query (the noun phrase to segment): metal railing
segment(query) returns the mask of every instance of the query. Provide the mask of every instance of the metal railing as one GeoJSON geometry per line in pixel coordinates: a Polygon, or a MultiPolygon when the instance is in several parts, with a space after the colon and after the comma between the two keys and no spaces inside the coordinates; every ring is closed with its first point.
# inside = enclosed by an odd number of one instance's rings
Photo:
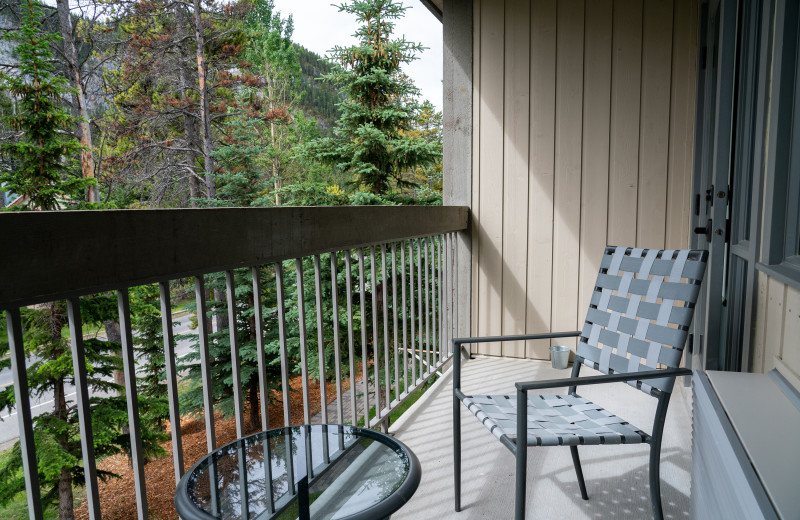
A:
{"type": "Polygon", "coordinates": [[[209,340],[207,274],[224,272],[237,437],[245,436],[245,427],[237,324],[236,274],[249,270],[253,293],[252,310],[255,321],[261,428],[269,429],[269,407],[268,354],[264,346],[265,327],[278,327],[283,426],[311,422],[308,355],[312,350],[307,333],[306,279],[312,277],[303,267],[303,259],[311,259],[319,364],[321,423],[329,423],[326,354],[332,345],[336,397],[335,422],[387,427],[390,413],[453,356],[449,346],[457,326],[456,233],[467,229],[467,209],[462,207],[350,207],[342,208],[293,208],[119,211],[8,214],[0,215],[0,229],[9,248],[0,263],[0,307],[6,315],[29,516],[38,520],[42,515],[21,317],[21,307],[66,299],[89,516],[100,519],[100,510],[80,306],[80,297],[107,291],[116,292],[138,518],[148,517],[129,289],[142,284],[157,282],[159,289],[175,477],[177,482],[185,471],[181,437],[178,380],[169,283],[189,276],[194,282],[207,451],[215,450],[214,399],[209,340]],[[289,395],[292,364],[288,340],[298,341],[302,382],[303,420],[290,416],[289,395]],[[288,291],[296,291],[298,338],[289,338],[286,328],[288,291]],[[265,312],[261,286],[266,275],[275,277],[276,312],[265,312]],[[326,330],[322,312],[327,304],[332,308],[332,330],[326,330]],[[356,347],[360,346],[360,374],[356,373],[356,347]],[[347,415],[343,383],[350,385],[347,415]],[[340,330],[340,319],[347,322],[346,340],[340,330]],[[295,270],[294,281],[286,277],[289,270],[295,270]],[[349,374],[342,371],[345,355],[349,374]],[[329,265],[329,279],[323,275],[329,265]]]}

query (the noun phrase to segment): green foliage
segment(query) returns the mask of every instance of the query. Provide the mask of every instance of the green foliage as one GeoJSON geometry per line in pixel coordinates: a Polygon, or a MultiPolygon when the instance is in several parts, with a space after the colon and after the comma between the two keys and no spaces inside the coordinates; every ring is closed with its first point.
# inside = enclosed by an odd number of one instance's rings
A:
{"type": "Polygon", "coordinates": [[[136,344],[135,354],[138,368],[137,385],[138,395],[148,400],[148,406],[141,412],[145,431],[161,431],[164,423],[169,418],[169,412],[165,379],[165,358],[158,284],[148,285],[131,288],[131,304],[132,324],[135,331],[134,343],[136,344]]]}
{"type": "MultiPolygon", "coordinates": [[[[64,399],[65,385],[74,385],[72,357],[68,341],[61,332],[66,322],[65,302],[55,302],[37,309],[23,308],[24,345],[28,359],[27,374],[29,388],[32,396],[55,395],[53,411],[41,414],[34,418],[34,434],[40,483],[45,505],[52,503],[57,497],[59,480],[65,470],[72,486],[84,486],[84,478],[77,407],[64,399]]],[[[98,397],[97,395],[117,394],[121,388],[113,382],[113,371],[120,368],[119,344],[94,339],[84,340],[88,386],[91,394],[90,403],[95,454],[98,458],[130,450],[130,437],[123,431],[128,423],[125,397],[98,397]]],[[[25,488],[21,475],[22,462],[18,442],[10,452],[0,460],[0,505],[4,505],[25,488]]],[[[157,432],[143,429],[143,446],[149,456],[164,452],[157,442],[163,437],[157,432]]],[[[0,390],[0,410],[11,410],[16,405],[13,385],[0,390]]],[[[145,397],[140,400],[141,409],[146,415],[152,407],[152,402],[145,397]]],[[[0,359],[8,353],[8,343],[0,346],[0,359]]],[[[100,471],[98,475],[104,479],[114,474],[100,471]]]]}
{"type": "Polygon", "coordinates": [[[402,17],[406,8],[393,0],[356,0],[339,6],[339,10],[355,15],[361,25],[355,34],[359,41],[357,45],[346,47],[336,46],[331,52],[332,58],[342,67],[322,77],[336,85],[344,99],[340,104],[341,115],[332,137],[319,139],[306,146],[305,153],[318,160],[335,165],[353,176],[355,185],[363,186],[377,196],[386,193],[395,185],[400,188],[412,185],[403,174],[416,167],[434,164],[441,155],[441,143],[403,134],[411,128],[414,112],[419,108],[415,98],[419,93],[410,78],[401,73],[401,65],[412,61],[423,48],[420,44],[407,41],[403,38],[391,39],[395,20],[402,17]]]}
{"type": "Polygon", "coordinates": [[[0,73],[0,91],[18,100],[16,113],[7,113],[0,118],[13,133],[12,137],[0,143],[0,153],[6,160],[6,169],[0,172],[0,183],[5,184],[4,189],[25,196],[25,203],[14,208],[52,210],[64,206],[74,205],[83,199],[83,193],[93,182],[82,177],[77,166],[76,157],[81,151],[80,143],[70,134],[77,121],[62,105],[62,97],[70,93],[67,80],[54,74],[50,45],[60,38],[56,34],[45,32],[42,27],[42,5],[29,0],[22,14],[22,24],[18,30],[6,32],[1,38],[14,44],[19,61],[16,74],[0,73]]]}
{"type": "MultiPolygon", "coordinates": [[[[251,397],[257,396],[258,385],[257,360],[257,349],[252,284],[250,269],[237,269],[234,273],[236,316],[237,322],[235,326],[239,350],[242,387],[256,411],[251,410],[251,423],[257,416],[258,405],[251,397]]],[[[232,369],[230,343],[230,331],[226,322],[225,328],[209,334],[208,338],[213,397],[223,414],[230,417],[234,411],[232,369]]],[[[181,409],[193,414],[201,414],[203,410],[203,395],[199,348],[199,339],[196,335],[192,338],[196,341],[192,352],[181,358],[182,368],[188,370],[187,377],[190,382],[189,388],[181,395],[181,409]]],[[[276,303],[274,274],[263,267],[261,271],[263,316],[265,327],[265,344],[272,344],[273,338],[277,340],[276,303]]],[[[275,386],[280,379],[278,350],[269,346],[267,351],[270,362],[268,369],[268,381],[275,386]]],[[[207,318],[210,322],[216,316],[226,317],[228,311],[226,302],[209,300],[207,318]]],[[[223,274],[219,273],[207,276],[207,288],[224,290],[225,282],[223,274]]]]}

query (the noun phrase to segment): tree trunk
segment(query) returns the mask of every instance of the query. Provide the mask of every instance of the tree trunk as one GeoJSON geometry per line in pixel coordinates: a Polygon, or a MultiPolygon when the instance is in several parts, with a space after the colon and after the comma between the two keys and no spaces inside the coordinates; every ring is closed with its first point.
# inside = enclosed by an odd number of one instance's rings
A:
{"type": "MultiPolygon", "coordinates": [[[[104,324],[107,340],[114,343],[121,344],[121,335],[119,322],[115,320],[105,320],[104,324]]],[[[125,395],[125,384],[124,373],[122,369],[114,369],[113,374],[114,382],[121,387],[119,391],[119,395],[125,395]]],[[[117,352],[120,358],[120,366],[122,366],[122,354],[121,349],[117,352]]]]}
{"type": "MultiPolygon", "coordinates": [[[[198,143],[199,139],[197,124],[196,119],[193,115],[186,113],[183,116],[183,123],[187,150],[186,155],[187,167],[192,173],[189,179],[190,205],[194,208],[197,204],[196,199],[201,196],[201,191],[196,177],[194,173],[194,169],[197,162],[197,155],[195,150],[199,149],[198,143]]],[[[186,48],[186,40],[183,40],[179,45],[179,56],[180,62],[178,66],[178,70],[180,86],[180,94],[182,99],[187,99],[187,92],[189,89],[188,79],[189,75],[185,69],[188,63],[188,58],[186,48]]],[[[176,15],[177,27],[179,34],[184,34],[188,27],[186,16],[182,5],[176,5],[176,15]]]]}
{"type": "MultiPolygon", "coordinates": [[[[64,50],[70,83],[75,90],[73,97],[79,119],[79,139],[83,149],[81,153],[81,170],[84,178],[94,178],[94,163],[92,149],[91,131],[81,78],[80,66],[75,48],[68,0],[56,0],[60,29],[64,44],[64,50]]],[[[88,189],[88,203],[98,202],[98,188],[94,186],[88,189]]]]}
{"type": "Polygon", "coordinates": [[[208,90],[206,82],[206,74],[204,56],[204,41],[202,24],[200,0],[194,0],[194,19],[199,92],[200,96],[200,107],[202,131],[205,177],[206,185],[206,194],[207,198],[214,199],[216,194],[215,183],[213,176],[214,171],[212,153],[213,149],[211,140],[210,113],[208,97],[208,90]]]}
{"type": "Polygon", "coordinates": [[[248,389],[249,413],[249,430],[252,432],[260,431],[260,418],[259,395],[259,390],[257,382],[251,383],[248,389]]]}
{"type": "MultiPolygon", "coordinates": [[[[250,408],[249,413],[249,427],[250,431],[260,431],[260,418],[259,395],[259,390],[258,379],[255,381],[250,381],[248,400],[250,408]]],[[[249,331],[250,329],[249,339],[253,342],[256,338],[256,326],[255,315],[252,315],[249,319],[249,331]]],[[[254,308],[254,295],[251,293],[249,297],[249,302],[250,308],[254,308]]]]}
{"type": "MultiPolygon", "coordinates": [[[[216,332],[223,331],[229,327],[228,316],[227,312],[217,312],[214,317],[215,322],[216,326],[216,332]]],[[[214,299],[219,302],[226,302],[227,297],[225,289],[214,289],[214,299]]],[[[221,308],[225,305],[220,305],[221,308]]]]}
{"type": "MultiPolygon", "coordinates": [[[[74,506],[71,477],[69,468],[65,466],[61,468],[58,482],[59,520],[74,520],[74,506]]],[[[64,379],[51,379],[54,397],[53,404],[53,415],[60,420],[66,422],[68,415],[68,410],[66,401],[64,379]]],[[[54,345],[62,345],[61,331],[66,322],[64,314],[64,309],[60,307],[58,303],[54,302],[50,304],[50,333],[54,345]]],[[[69,431],[63,431],[56,434],[57,441],[64,451],[69,451],[69,431]]],[[[60,357],[64,351],[58,346],[53,352],[53,359],[60,357]]]]}

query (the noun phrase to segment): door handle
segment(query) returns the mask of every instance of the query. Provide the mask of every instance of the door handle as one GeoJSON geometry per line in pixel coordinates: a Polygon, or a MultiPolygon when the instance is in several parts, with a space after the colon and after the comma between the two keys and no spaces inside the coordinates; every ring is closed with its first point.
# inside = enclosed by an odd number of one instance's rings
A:
{"type": "Polygon", "coordinates": [[[709,243],[712,239],[711,235],[712,233],[712,220],[708,219],[705,227],[695,227],[693,231],[695,234],[704,235],[709,243]]]}

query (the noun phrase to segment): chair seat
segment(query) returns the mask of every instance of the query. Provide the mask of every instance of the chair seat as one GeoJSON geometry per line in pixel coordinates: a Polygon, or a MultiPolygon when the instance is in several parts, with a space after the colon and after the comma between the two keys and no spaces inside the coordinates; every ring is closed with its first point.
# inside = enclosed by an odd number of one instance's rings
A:
{"type": "MultiPolygon", "coordinates": [[[[588,400],[577,395],[528,395],[528,429],[527,446],[538,446],[620,444],[635,444],[649,442],[650,436],[643,431],[588,400]]],[[[516,442],[516,395],[476,395],[464,397],[463,401],[469,410],[500,440],[504,437],[516,442]]]]}

